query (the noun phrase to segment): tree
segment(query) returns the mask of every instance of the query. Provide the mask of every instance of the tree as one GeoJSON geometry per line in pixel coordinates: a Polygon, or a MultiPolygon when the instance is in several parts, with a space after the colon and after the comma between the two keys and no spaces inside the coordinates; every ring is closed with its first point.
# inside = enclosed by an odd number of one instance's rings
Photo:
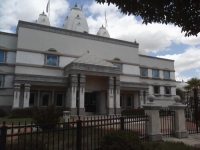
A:
{"type": "Polygon", "coordinates": [[[108,5],[113,4],[114,4],[120,9],[122,13],[130,15],[134,15],[139,16],[143,19],[143,23],[147,24],[152,22],[166,24],[171,23],[182,28],[182,32],[186,32],[185,36],[197,35],[200,31],[200,4],[199,0],[96,0],[97,3],[108,3],[108,5]]]}
{"type": "Polygon", "coordinates": [[[183,102],[184,96],[184,92],[179,88],[177,88],[176,91],[176,95],[180,96],[180,97],[183,102]]]}
{"type": "Polygon", "coordinates": [[[196,122],[197,134],[198,132],[198,118],[197,120],[198,114],[198,102],[199,104],[198,100],[199,102],[198,97],[198,90],[200,86],[200,79],[196,78],[192,78],[186,82],[189,84],[183,88],[193,90],[194,98],[195,113],[196,122]]]}

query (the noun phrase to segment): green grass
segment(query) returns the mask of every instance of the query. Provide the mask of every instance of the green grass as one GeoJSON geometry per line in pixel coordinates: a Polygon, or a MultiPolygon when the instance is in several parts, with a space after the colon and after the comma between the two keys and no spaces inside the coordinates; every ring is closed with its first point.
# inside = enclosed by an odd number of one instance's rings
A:
{"type": "Polygon", "coordinates": [[[18,125],[20,121],[20,124],[25,124],[25,122],[28,124],[30,124],[32,120],[31,118],[13,118],[3,117],[5,118],[0,118],[0,127],[2,125],[5,120],[6,124],[7,125],[11,125],[13,122],[14,125],[18,125]]]}

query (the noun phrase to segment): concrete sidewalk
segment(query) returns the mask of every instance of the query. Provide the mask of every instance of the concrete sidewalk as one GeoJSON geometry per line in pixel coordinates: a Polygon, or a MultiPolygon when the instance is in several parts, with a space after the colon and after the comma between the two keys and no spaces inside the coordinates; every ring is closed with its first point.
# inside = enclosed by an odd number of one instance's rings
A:
{"type": "Polygon", "coordinates": [[[182,142],[188,145],[195,146],[196,147],[200,147],[200,134],[192,134],[188,135],[188,138],[186,138],[180,139],[171,137],[167,138],[165,138],[162,140],[167,141],[182,142]]]}

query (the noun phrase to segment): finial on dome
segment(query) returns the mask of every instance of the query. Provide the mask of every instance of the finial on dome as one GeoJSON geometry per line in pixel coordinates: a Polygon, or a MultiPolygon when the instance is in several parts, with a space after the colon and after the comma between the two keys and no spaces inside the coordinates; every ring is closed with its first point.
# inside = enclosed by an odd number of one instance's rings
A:
{"type": "Polygon", "coordinates": [[[79,14],[76,16],[79,17],[79,14]]]}
{"type": "Polygon", "coordinates": [[[136,38],[134,42],[135,43],[137,43],[136,38]]]}
{"type": "Polygon", "coordinates": [[[44,12],[44,9],[42,14],[46,14],[44,12]]]}
{"type": "Polygon", "coordinates": [[[89,53],[89,50],[86,52],[89,53]]]}
{"type": "Polygon", "coordinates": [[[76,2],[75,7],[78,7],[76,2]]]}
{"type": "Polygon", "coordinates": [[[102,23],[102,27],[105,27],[103,25],[102,23]]]}

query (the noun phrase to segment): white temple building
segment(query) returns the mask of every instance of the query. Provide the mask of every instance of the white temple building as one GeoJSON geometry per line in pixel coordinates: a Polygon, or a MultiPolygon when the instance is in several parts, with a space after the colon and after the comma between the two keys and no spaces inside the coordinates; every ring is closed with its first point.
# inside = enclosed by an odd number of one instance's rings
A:
{"type": "Polygon", "coordinates": [[[13,109],[30,107],[35,106],[39,106],[44,107],[50,104],[54,104],[58,107],[63,107],[71,112],[72,115],[104,114],[120,114],[122,109],[136,108],[141,108],[143,104],[147,102],[147,94],[154,94],[156,98],[155,102],[165,107],[173,103],[173,98],[176,93],[176,86],[174,64],[174,60],[153,57],[139,54],[139,44],[136,42],[131,42],[110,38],[110,34],[105,27],[101,26],[95,35],[89,33],[88,24],[83,12],[79,7],[74,6],[66,17],[63,28],[51,27],[49,19],[45,13],[40,14],[39,17],[35,23],[19,21],[15,34],[0,32],[0,108],[8,112],[13,109]]]}

